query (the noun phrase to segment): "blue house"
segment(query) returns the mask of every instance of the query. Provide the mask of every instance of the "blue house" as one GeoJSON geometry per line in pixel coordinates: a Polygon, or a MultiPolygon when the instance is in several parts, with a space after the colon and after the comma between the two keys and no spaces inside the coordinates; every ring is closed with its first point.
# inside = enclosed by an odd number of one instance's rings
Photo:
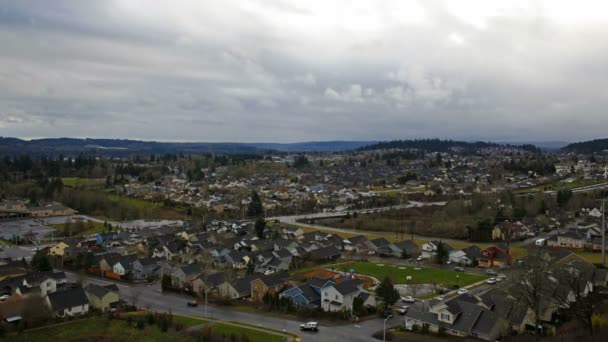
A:
{"type": "Polygon", "coordinates": [[[293,287],[281,293],[279,298],[290,298],[296,306],[304,306],[312,308],[319,308],[321,305],[321,291],[323,288],[336,284],[331,280],[326,280],[318,278],[311,278],[305,283],[297,287],[293,287]]]}
{"type": "Polygon", "coordinates": [[[96,244],[99,245],[103,245],[108,242],[113,240],[117,239],[117,234],[112,232],[107,232],[109,233],[100,233],[96,234],[96,244]]]}

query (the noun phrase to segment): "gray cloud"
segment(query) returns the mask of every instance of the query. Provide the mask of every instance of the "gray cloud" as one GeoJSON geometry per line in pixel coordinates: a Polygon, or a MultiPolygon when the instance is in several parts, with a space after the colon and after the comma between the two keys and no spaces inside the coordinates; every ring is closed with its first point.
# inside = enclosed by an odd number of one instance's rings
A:
{"type": "Polygon", "coordinates": [[[0,135],[27,137],[85,136],[202,141],[292,141],[336,139],[380,139],[426,137],[495,140],[577,140],[604,136],[608,121],[604,109],[608,103],[608,71],[602,62],[608,58],[607,25],[602,17],[601,2],[570,5],[559,1],[519,2],[474,1],[454,7],[450,1],[335,1],[329,2],[265,1],[150,1],[136,0],[93,1],[0,1],[0,135]]]}

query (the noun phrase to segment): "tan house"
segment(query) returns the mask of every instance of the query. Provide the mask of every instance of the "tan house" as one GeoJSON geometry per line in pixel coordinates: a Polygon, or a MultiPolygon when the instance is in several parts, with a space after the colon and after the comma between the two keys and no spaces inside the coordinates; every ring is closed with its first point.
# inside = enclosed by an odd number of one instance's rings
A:
{"type": "Polygon", "coordinates": [[[287,280],[291,277],[286,273],[276,273],[274,274],[266,275],[251,281],[251,300],[254,302],[263,303],[265,294],[276,294],[280,292],[283,288],[286,280],[287,280]]]}
{"type": "Polygon", "coordinates": [[[67,248],[70,247],[69,245],[62,241],[53,246],[49,248],[48,254],[52,256],[64,256],[66,247],[67,248]]]}
{"type": "Polygon", "coordinates": [[[547,245],[550,247],[558,247],[574,249],[584,249],[586,242],[586,236],[582,233],[575,230],[570,230],[566,232],[567,233],[552,236],[551,238],[547,240],[547,245]]]}
{"type": "Polygon", "coordinates": [[[530,231],[529,232],[529,228],[520,222],[512,222],[506,221],[500,223],[496,225],[492,231],[492,239],[502,241],[514,241],[518,240],[525,239],[530,231]]]}
{"type": "Polygon", "coordinates": [[[39,207],[33,207],[29,209],[32,217],[42,217],[63,216],[68,216],[75,215],[76,211],[68,207],[61,205],[57,204],[48,205],[39,207]]]}
{"type": "Polygon", "coordinates": [[[90,306],[103,312],[108,311],[112,309],[114,305],[119,302],[119,291],[117,286],[113,284],[105,286],[101,286],[93,284],[89,284],[84,288],[85,292],[90,304],[90,306]]]}

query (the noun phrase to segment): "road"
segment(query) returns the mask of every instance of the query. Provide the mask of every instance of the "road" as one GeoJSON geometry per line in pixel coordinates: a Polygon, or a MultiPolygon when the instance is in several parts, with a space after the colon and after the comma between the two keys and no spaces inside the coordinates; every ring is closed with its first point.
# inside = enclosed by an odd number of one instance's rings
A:
{"type": "MultiPolygon", "coordinates": [[[[339,326],[321,327],[319,333],[300,332],[299,326],[302,322],[284,318],[230,310],[229,308],[219,307],[210,305],[207,309],[207,316],[228,321],[240,322],[298,334],[302,341],[312,341],[316,340],[331,341],[369,341],[374,339],[370,336],[375,332],[383,329],[383,323],[381,319],[375,318],[355,324],[350,324],[339,326]]],[[[85,277],[84,282],[85,286],[90,283],[101,285],[115,284],[119,287],[121,299],[129,303],[133,303],[133,297],[137,297],[136,303],[138,307],[153,310],[164,312],[170,311],[175,314],[199,317],[205,317],[205,311],[204,304],[194,308],[186,306],[187,301],[192,298],[171,293],[161,293],[160,284],[148,284],[133,285],[90,277],[85,277]]],[[[79,275],[66,271],[69,281],[74,282],[78,280],[79,275]]],[[[401,322],[392,322],[396,325],[401,322]]]]}

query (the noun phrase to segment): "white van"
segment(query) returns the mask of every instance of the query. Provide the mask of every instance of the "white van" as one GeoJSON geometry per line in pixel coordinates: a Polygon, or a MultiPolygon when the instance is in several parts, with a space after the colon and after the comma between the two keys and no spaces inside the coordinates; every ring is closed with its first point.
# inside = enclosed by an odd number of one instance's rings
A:
{"type": "Polygon", "coordinates": [[[537,245],[535,246],[545,246],[546,244],[546,239],[543,238],[541,239],[536,240],[535,244],[537,245]]]}

